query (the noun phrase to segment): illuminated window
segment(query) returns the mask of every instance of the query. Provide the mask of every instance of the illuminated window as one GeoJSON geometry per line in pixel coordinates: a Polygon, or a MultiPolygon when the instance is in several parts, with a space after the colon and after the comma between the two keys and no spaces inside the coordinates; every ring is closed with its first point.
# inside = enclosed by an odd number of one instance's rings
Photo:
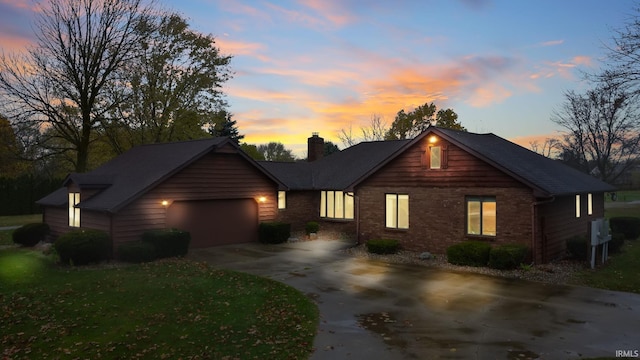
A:
{"type": "Polygon", "coordinates": [[[593,194],[589,193],[587,199],[587,205],[588,215],[592,215],[593,214],[593,210],[592,195],[593,194]]]}
{"type": "Polygon", "coordinates": [[[80,201],[80,193],[68,193],[68,201],[69,223],[69,227],[80,227],[80,209],[76,207],[80,201]]]}
{"type": "Polygon", "coordinates": [[[334,191],[321,191],[320,216],[324,218],[343,219],[354,219],[354,196],[352,192],[334,191]]]}
{"type": "Polygon", "coordinates": [[[578,218],[579,218],[581,214],[580,213],[580,196],[579,194],[575,196],[575,217],[578,218]]]}
{"type": "Polygon", "coordinates": [[[278,191],[278,209],[286,209],[286,192],[284,191],[278,191]]]}
{"type": "Polygon", "coordinates": [[[409,195],[405,194],[386,194],[386,228],[409,229],[409,195]]]}
{"type": "Polygon", "coordinates": [[[430,169],[440,169],[441,167],[441,147],[439,146],[431,146],[430,149],[430,164],[429,162],[430,169]]]}
{"type": "Polygon", "coordinates": [[[467,227],[467,234],[473,235],[496,236],[496,200],[492,197],[470,197],[466,199],[467,227]]]}

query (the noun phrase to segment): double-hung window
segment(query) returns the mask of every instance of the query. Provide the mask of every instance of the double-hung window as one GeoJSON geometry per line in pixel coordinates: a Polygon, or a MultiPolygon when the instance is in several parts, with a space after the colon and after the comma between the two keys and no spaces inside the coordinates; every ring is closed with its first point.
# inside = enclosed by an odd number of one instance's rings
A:
{"type": "Polygon", "coordinates": [[[495,197],[467,197],[466,201],[467,233],[469,235],[496,236],[496,201],[495,197]]]}
{"type": "Polygon", "coordinates": [[[68,195],[68,209],[69,227],[80,227],[80,209],[75,205],[78,205],[80,201],[80,192],[70,192],[68,195]]]}
{"type": "Polygon", "coordinates": [[[347,219],[349,220],[354,219],[354,196],[353,192],[333,191],[321,191],[320,215],[322,218],[343,219],[347,219]]]}
{"type": "Polygon", "coordinates": [[[386,200],[386,218],[385,225],[387,228],[398,229],[409,229],[409,194],[385,194],[386,200]]]}

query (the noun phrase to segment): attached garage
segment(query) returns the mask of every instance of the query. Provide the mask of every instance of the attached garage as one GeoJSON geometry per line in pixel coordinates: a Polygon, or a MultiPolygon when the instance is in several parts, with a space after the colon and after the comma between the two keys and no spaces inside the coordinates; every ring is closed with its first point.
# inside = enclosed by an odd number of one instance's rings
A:
{"type": "Polygon", "coordinates": [[[173,227],[188,231],[191,235],[191,248],[201,248],[221,245],[253,242],[257,241],[258,222],[258,208],[255,199],[229,199],[223,200],[177,201],[171,204],[167,210],[167,223],[169,227],[173,227]]]}
{"type": "Polygon", "coordinates": [[[259,222],[276,220],[277,214],[277,193],[287,188],[259,164],[243,152],[236,143],[225,137],[171,143],[144,145],[130,150],[89,173],[69,175],[62,188],[37,202],[44,207],[45,220],[53,230],[52,236],[57,236],[78,227],[98,229],[110,233],[116,255],[120,244],[139,241],[144,232],[152,229],[175,228],[188,231],[192,234],[191,248],[204,247],[257,241],[259,222]],[[71,222],[69,214],[79,213],[79,224],[71,222]],[[76,203],[69,203],[69,198],[78,199],[76,203]]]}

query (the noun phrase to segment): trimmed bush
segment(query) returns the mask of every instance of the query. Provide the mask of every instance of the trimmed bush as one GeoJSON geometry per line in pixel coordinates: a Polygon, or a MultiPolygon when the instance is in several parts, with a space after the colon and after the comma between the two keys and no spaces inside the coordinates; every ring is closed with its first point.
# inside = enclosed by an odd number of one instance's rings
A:
{"type": "Polygon", "coordinates": [[[630,240],[634,240],[640,237],[640,218],[634,217],[614,217],[610,219],[610,226],[613,233],[622,233],[626,239],[630,240]]]}
{"type": "Polygon", "coordinates": [[[371,253],[380,254],[393,254],[397,253],[400,247],[398,240],[388,239],[372,239],[366,242],[367,251],[371,253]]]}
{"type": "Polygon", "coordinates": [[[311,234],[312,233],[318,233],[319,229],[319,223],[314,221],[309,221],[311,222],[307,222],[305,226],[305,231],[307,235],[311,234]]]}
{"type": "Polygon", "coordinates": [[[491,245],[487,243],[479,241],[465,241],[454,245],[447,248],[447,261],[452,264],[457,265],[481,267],[482,266],[486,266],[489,260],[491,249],[491,245]]]}
{"type": "Polygon", "coordinates": [[[76,266],[99,262],[109,258],[111,251],[111,241],[109,235],[104,231],[89,229],[77,229],[64,234],[58,237],[54,244],[55,249],[59,256],[62,263],[69,264],[76,266]]]}
{"type": "Polygon", "coordinates": [[[164,258],[185,256],[187,254],[191,237],[189,232],[177,229],[157,229],[153,230],[149,230],[143,233],[142,238],[142,242],[148,243],[154,246],[156,258],[164,258]]]}
{"type": "Polygon", "coordinates": [[[262,222],[259,226],[259,241],[266,244],[277,244],[286,242],[289,239],[291,231],[291,224],[279,222],[262,222]]]}
{"type": "Polygon", "coordinates": [[[520,244],[505,244],[492,248],[490,252],[488,266],[495,269],[505,270],[518,268],[525,261],[529,251],[527,246],[520,244]]]}
{"type": "Polygon", "coordinates": [[[135,242],[125,243],[118,246],[117,252],[117,256],[118,260],[126,262],[135,263],[151,262],[156,258],[154,245],[148,242],[143,242],[135,242]]]}
{"type": "Polygon", "coordinates": [[[29,223],[31,224],[26,224],[21,227],[16,229],[12,234],[13,242],[20,245],[27,247],[32,247],[40,242],[45,240],[50,231],[49,225],[45,223],[29,223]]]}
{"type": "Polygon", "coordinates": [[[570,257],[577,260],[582,260],[587,261],[589,258],[590,244],[589,240],[586,235],[579,235],[570,238],[566,240],[567,251],[568,251],[570,257]]]}

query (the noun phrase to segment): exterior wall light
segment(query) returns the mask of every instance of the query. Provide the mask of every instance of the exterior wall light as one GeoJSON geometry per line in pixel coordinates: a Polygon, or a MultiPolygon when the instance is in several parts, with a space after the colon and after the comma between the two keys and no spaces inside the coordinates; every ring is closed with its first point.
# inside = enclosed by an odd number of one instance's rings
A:
{"type": "Polygon", "coordinates": [[[428,142],[429,140],[429,143],[433,144],[437,142],[438,140],[438,139],[435,135],[431,135],[433,136],[430,136],[428,142]]]}
{"type": "Polygon", "coordinates": [[[266,197],[262,196],[258,198],[258,201],[262,203],[265,203],[266,201],[266,197]]]}
{"type": "Polygon", "coordinates": [[[163,207],[167,207],[169,205],[169,201],[165,200],[162,200],[161,204],[163,207]]]}

